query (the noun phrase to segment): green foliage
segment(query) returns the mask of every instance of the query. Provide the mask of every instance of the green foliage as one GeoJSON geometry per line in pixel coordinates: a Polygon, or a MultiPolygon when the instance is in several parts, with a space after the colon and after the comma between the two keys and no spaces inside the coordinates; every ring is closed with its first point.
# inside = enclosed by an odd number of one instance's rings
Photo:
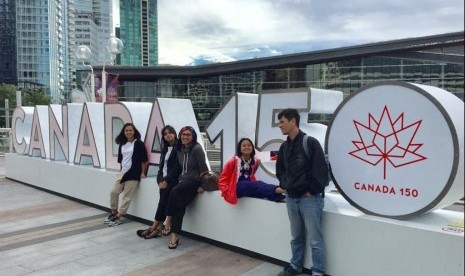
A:
{"type": "Polygon", "coordinates": [[[16,105],[16,86],[9,84],[0,83],[0,107],[3,108],[4,108],[5,104],[5,99],[8,99],[9,101],[9,106],[10,108],[14,108],[16,105]]]}
{"type": "Polygon", "coordinates": [[[47,105],[51,104],[51,100],[42,90],[34,89],[33,90],[29,90],[25,91],[22,92],[22,105],[25,106],[46,105],[47,105]]]}
{"type": "MultiPolygon", "coordinates": [[[[49,96],[45,95],[43,91],[39,89],[22,89],[22,105],[24,106],[47,105],[51,104],[51,100],[49,96]]],[[[0,108],[4,108],[5,103],[5,99],[9,99],[9,105],[10,109],[14,109],[16,106],[16,91],[18,90],[16,86],[9,84],[4,84],[3,82],[0,86],[0,108]]]]}
{"type": "MultiPolygon", "coordinates": [[[[8,99],[9,104],[9,108],[10,118],[11,120],[11,115],[16,107],[16,94],[17,88],[15,85],[0,83],[0,127],[4,127],[7,125],[5,121],[5,99],[8,99]]],[[[51,100],[42,90],[36,89],[23,89],[21,95],[22,93],[22,105],[24,106],[47,105],[51,104],[51,100]]]]}

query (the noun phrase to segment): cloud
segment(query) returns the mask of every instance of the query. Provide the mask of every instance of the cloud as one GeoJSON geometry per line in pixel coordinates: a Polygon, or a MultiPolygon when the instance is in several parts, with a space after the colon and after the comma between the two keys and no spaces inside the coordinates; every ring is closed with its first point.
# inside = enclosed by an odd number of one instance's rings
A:
{"type": "Polygon", "coordinates": [[[464,0],[413,0],[409,1],[401,0],[380,1],[364,0],[336,0],[328,1],[306,0],[202,0],[195,1],[181,0],[174,1],[158,0],[159,35],[159,59],[161,64],[170,64],[183,65],[192,64],[200,57],[211,62],[222,62],[234,60],[323,49],[410,37],[416,37],[464,30],[464,0]]]}

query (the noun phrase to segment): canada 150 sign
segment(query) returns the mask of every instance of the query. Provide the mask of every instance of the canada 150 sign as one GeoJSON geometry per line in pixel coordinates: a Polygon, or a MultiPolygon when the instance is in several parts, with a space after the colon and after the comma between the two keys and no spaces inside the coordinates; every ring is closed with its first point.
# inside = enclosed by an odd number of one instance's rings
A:
{"type": "MultiPolygon", "coordinates": [[[[365,87],[342,103],[342,93],[337,91],[313,89],[268,90],[258,95],[239,93],[230,98],[206,128],[206,132],[211,142],[222,145],[222,163],[234,154],[237,141],[244,136],[254,140],[263,162],[258,174],[260,179],[277,184],[274,174],[275,163],[271,161],[269,152],[277,150],[285,138],[279,130],[277,115],[284,108],[296,108],[302,114],[300,128],[307,133],[316,137],[325,148],[331,163],[333,180],[342,195],[354,206],[367,213],[383,216],[401,218],[429,211],[460,199],[463,195],[463,102],[448,92],[437,88],[395,82],[377,84],[365,87]],[[330,127],[315,123],[307,123],[306,117],[311,113],[334,114],[330,127]],[[462,118],[462,127],[456,126],[458,117],[462,118]],[[462,185],[455,185],[461,181],[462,185]]],[[[123,102],[112,104],[95,103],[23,107],[16,108],[13,117],[13,145],[17,153],[54,160],[115,170],[120,169],[116,159],[117,146],[112,142],[124,123],[133,122],[141,133],[149,153],[149,163],[156,166],[159,162],[161,129],[166,124],[173,125],[178,131],[182,126],[190,125],[199,130],[190,100],[159,98],[155,103],[144,103],[123,102]]]]}
{"type": "Polygon", "coordinates": [[[435,87],[399,82],[382,82],[365,86],[345,100],[336,110],[326,136],[326,149],[332,169],[333,181],[342,195],[354,206],[367,213],[396,218],[406,218],[450,205],[463,197],[464,191],[463,159],[464,155],[464,102],[447,91],[435,87]]]}

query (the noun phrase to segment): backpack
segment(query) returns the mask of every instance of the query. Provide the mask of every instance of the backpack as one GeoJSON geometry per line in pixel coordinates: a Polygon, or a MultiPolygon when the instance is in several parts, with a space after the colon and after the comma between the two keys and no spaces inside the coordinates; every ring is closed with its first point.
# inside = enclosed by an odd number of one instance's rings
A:
{"type": "MultiPolygon", "coordinates": [[[[303,147],[305,154],[306,155],[309,160],[310,158],[308,146],[308,138],[309,138],[305,132],[302,141],[303,147]]],[[[329,181],[331,180],[331,167],[328,158],[327,154],[325,154],[325,158],[328,169],[328,180],[325,184],[325,187],[329,185],[329,181]]]]}

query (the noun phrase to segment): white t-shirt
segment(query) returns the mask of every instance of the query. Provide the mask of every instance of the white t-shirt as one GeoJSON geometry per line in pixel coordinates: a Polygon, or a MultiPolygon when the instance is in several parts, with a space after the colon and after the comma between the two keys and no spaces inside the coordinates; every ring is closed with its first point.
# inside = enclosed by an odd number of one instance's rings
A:
{"type": "Polygon", "coordinates": [[[173,149],[173,147],[171,146],[169,146],[167,152],[165,156],[163,170],[163,177],[166,177],[168,172],[168,170],[167,166],[168,160],[173,149]]]}
{"type": "Polygon", "coordinates": [[[123,146],[122,144],[121,152],[123,157],[122,160],[121,164],[122,168],[122,172],[125,173],[131,168],[132,164],[132,159],[134,148],[134,144],[136,140],[136,139],[131,142],[126,142],[123,146]]]}

